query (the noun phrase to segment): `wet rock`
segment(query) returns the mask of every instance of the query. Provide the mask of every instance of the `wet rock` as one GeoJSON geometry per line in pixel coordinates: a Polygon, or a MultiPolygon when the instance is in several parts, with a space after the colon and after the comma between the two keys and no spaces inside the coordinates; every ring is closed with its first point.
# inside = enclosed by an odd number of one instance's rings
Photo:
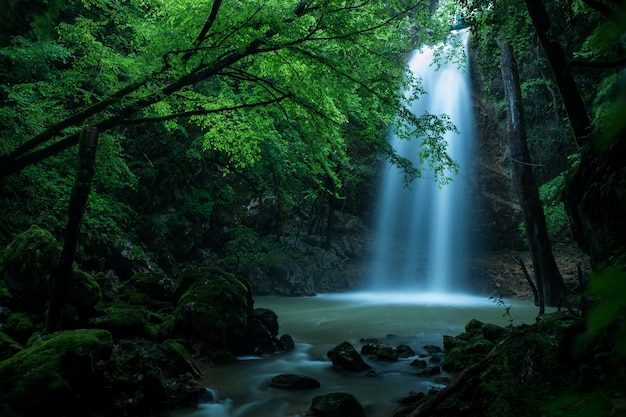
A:
{"type": "Polygon", "coordinates": [[[400,358],[408,358],[416,355],[414,351],[410,346],[401,344],[397,346],[398,356],[400,358]]]}
{"type": "Polygon", "coordinates": [[[295,343],[293,339],[290,335],[286,334],[282,335],[279,339],[281,342],[284,350],[286,351],[290,351],[294,349],[295,347],[295,343]]]}
{"type": "Polygon", "coordinates": [[[412,361],[410,365],[419,369],[423,369],[427,367],[428,365],[428,364],[425,360],[417,359],[413,361],[412,361]]]}
{"type": "Polygon", "coordinates": [[[455,348],[459,346],[463,346],[467,344],[467,340],[462,339],[459,337],[444,335],[443,338],[444,352],[448,352],[455,348]]]}
{"type": "MultiPolygon", "coordinates": [[[[436,345],[425,345],[424,348],[428,353],[432,355],[433,354],[442,352],[442,348],[436,345]]],[[[445,337],[447,336],[444,336],[444,340],[445,342],[445,337]]]]}
{"type": "Polygon", "coordinates": [[[369,369],[372,367],[366,363],[361,356],[349,342],[344,342],[327,352],[327,355],[331,360],[334,366],[338,368],[352,372],[358,372],[369,369]]]}
{"type": "Polygon", "coordinates": [[[417,374],[420,376],[432,376],[437,375],[441,373],[441,368],[438,366],[428,366],[422,370],[417,374]]]}
{"type": "Polygon", "coordinates": [[[398,351],[392,347],[388,345],[380,344],[376,352],[376,359],[380,361],[384,361],[391,362],[397,361],[398,357],[398,351]]]}
{"type": "Polygon", "coordinates": [[[315,397],[313,398],[310,410],[307,416],[326,417],[365,417],[365,413],[360,403],[349,393],[338,392],[315,397]]]}
{"type": "Polygon", "coordinates": [[[288,390],[315,389],[320,387],[319,381],[311,377],[305,375],[293,374],[282,374],[274,377],[269,380],[268,384],[270,387],[288,390]]]}
{"type": "Polygon", "coordinates": [[[270,309],[264,308],[255,308],[254,311],[255,318],[259,320],[269,331],[272,336],[277,336],[279,331],[278,317],[276,313],[270,309]]]}

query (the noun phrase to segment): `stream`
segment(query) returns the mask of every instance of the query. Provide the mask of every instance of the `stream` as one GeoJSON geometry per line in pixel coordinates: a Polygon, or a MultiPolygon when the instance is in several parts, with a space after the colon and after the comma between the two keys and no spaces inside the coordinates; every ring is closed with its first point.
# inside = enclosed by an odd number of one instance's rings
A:
{"type": "Polygon", "coordinates": [[[426,392],[433,386],[444,386],[446,373],[433,377],[419,377],[417,368],[409,365],[415,358],[428,358],[424,345],[443,346],[443,335],[456,335],[464,331],[465,324],[472,318],[500,325],[533,323],[538,311],[531,301],[497,300],[482,296],[439,294],[415,294],[405,293],[364,293],[324,294],[313,297],[255,297],[255,307],[270,308],[278,314],[281,334],[290,334],[296,343],[294,351],[261,357],[243,357],[237,363],[206,368],[201,383],[219,395],[217,402],[201,404],[194,408],[177,410],[171,417],[253,417],[302,416],[309,408],[313,397],[332,392],[349,392],[362,404],[368,417],[388,417],[399,406],[394,400],[408,395],[412,392],[426,392]],[[329,350],[344,341],[351,342],[359,352],[364,338],[376,338],[393,346],[404,344],[411,346],[418,356],[391,363],[374,361],[364,356],[378,376],[369,376],[365,373],[352,374],[335,371],[326,355],[329,350]],[[311,390],[287,391],[266,387],[266,381],[282,373],[302,374],[316,378],[321,384],[320,388],[311,390]]]}

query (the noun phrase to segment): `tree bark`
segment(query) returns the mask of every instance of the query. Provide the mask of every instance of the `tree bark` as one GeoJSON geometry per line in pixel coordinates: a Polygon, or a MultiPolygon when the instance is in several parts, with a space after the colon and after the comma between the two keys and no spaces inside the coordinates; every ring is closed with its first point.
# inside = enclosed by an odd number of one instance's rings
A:
{"type": "Polygon", "coordinates": [[[526,5],[532,22],[540,42],[545,52],[566,111],[577,144],[579,148],[583,145],[587,137],[591,132],[591,123],[583,100],[575,80],[568,68],[568,60],[562,45],[558,42],[542,0],[525,0],[526,5]]]}
{"type": "Polygon", "coordinates": [[[95,167],[95,154],[98,137],[98,130],[93,127],[85,127],[81,132],[79,143],[79,165],[68,208],[68,221],[65,232],[63,249],[57,274],[52,285],[52,294],[46,320],[46,333],[51,333],[62,329],[64,318],[67,288],[69,284],[73,270],[73,263],[78,243],[83,216],[90,190],[95,167]]]}
{"type": "Polygon", "coordinates": [[[505,93],[505,97],[507,108],[507,134],[513,162],[513,183],[522,207],[522,211],[538,292],[538,300],[541,311],[545,304],[552,306],[557,305],[561,295],[566,289],[555,261],[548,236],[544,213],[533,171],[527,144],[526,131],[517,63],[511,45],[505,42],[502,46],[503,52],[500,58],[501,71],[505,93]]]}

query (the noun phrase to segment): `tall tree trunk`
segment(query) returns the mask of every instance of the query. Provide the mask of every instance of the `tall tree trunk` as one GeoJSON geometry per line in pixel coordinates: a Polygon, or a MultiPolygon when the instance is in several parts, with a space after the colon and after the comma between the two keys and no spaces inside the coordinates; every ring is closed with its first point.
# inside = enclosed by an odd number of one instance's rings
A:
{"type": "Polygon", "coordinates": [[[575,80],[568,68],[568,61],[564,50],[562,46],[557,40],[555,31],[551,23],[542,0],[525,0],[530,17],[540,42],[546,54],[554,78],[564,105],[571,126],[574,134],[576,143],[580,148],[584,143],[586,138],[591,132],[591,123],[583,100],[575,80]]]}
{"type": "Polygon", "coordinates": [[[507,109],[507,132],[513,165],[513,182],[521,204],[523,216],[538,292],[538,303],[543,314],[544,304],[556,306],[565,287],[554,258],[548,236],[544,213],[534,175],[527,144],[526,131],[518,69],[513,50],[510,44],[502,43],[503,52],[500,58],[501,72],[504,86],[507,109]]]}
{"type": "Polygon", "coordinates": [[[62,329],[66,302],[66,294],[73,270],[73,263],[77,247],[84,212],[91,186],[95,165],[95,154],[98,137],[98,130],[93,127],[84,127],[81,133],[79,141],[79,165],[68,208],[68,221],[65,232],[63,249],[57,274],[52,285],[52,294],[46,320],[46,333],[51,333],[62,329]]]}

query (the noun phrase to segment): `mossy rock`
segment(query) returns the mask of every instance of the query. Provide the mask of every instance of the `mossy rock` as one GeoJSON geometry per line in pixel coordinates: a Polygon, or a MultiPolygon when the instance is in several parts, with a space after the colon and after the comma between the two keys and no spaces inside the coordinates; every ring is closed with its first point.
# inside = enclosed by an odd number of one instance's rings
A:
{"type": "Polygon", "coordinates": [[[156,306],[175,302],[177,298],[175,292],[177,285],[175,281],[163,273],[141,272],[134,275],[120,287],[121,296],[130,304],[134,304],[150,306],[156,306]]]}
{"type": "Polygon", "coordinates": [[[36,317],[31,314],[19,312],[13,312],[8,318],[4,327],[4,330],[15,339],[23,343],[27,341],[30,336],[34,333],[36,317]]]}
{"type": "MultiPolygon", "coordinates": [[[[244,349],[247,331],[248,315],[248,290],[244,284],[233,275],[215,268],[194,268],[195,281],[190,287],[180,298],[174,314],[174,331],[178,334],[207,342],[218,348],[223,348],[236,352],[244,349]]],[[[184,272],[180,275],[192,275],[188,272],[184,272]]]]}
{"type": "Polygon", "coordinates": [[[74,416],[79,408],[90,405],[83,403],[86,391],[103,389],[96,383],[102,378],[95,364],[99,361],[106,360],[110,357],[113,347],[111,335],[108,331],[93,329],[60,332],[47,336],[36,342],[29,348],[23,350],[6,360],[0,362],[0,403],[8,406],[15,416],[52,415],[63,415],[70,410],[74,416]]]}
{"type": "Polygon", "coordinates": [[[99,285],[91,275],[85,272],[78,270],[73,270],[70,283],[67,294],[67,302],[75,307],[79,312],[83,313],[91,312],[94,308],[102,299],[102,293],[99,285]]]}
{"type": "Polygon", "coordinates": [[[3,332],[0,332],[0,362],[13,356],[22,350],[21,345],[9,335],[3,332]]]}
{"type": "Polygon", "coordinates": [[[88,323],[93,327],[110,331],[116,338],[133,337],[139,336],[147,338],[151,340],[156,340],[158,335],[158,323],[154,323],[149,320],[154,320],[154,316],[145,308],[140,306],[120,305],[114,305],[104,309],[104,315],[92,318],[88,323]]]}
{"type": "Polygon", "coordinates": [[[4,282],[7,290],[11,295],[11,305],[15,308],[38,312],[42,312],[49,297],[50,282],[57,269],[61,253],[61,247],[52,234],[36,225],[32,225],[28,230],[17,235],[7,247],[0,259],[0,277],[4,282]]]}

